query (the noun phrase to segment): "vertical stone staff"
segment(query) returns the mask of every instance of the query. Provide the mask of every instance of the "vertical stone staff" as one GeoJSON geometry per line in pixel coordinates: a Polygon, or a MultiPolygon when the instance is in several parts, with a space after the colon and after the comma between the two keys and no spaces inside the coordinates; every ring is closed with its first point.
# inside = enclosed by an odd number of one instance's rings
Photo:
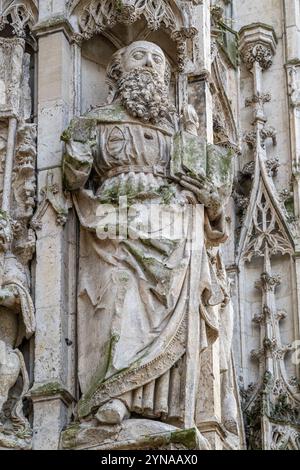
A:
{"type": "Polygon", "coordinates": [[[191,257],[191,263],[189,277],[188,311],[187,326],[186,368],[186,384],[184,414],[184,425],[185,429],[189,429],[195,427],[195,420],[196,398],[199,375],[200,338],[200,327],[199,308],[195,302],[195,290],[197,287],[197,277],[202,258],[201,242],[204,238],[203,229],[200,234],[200,230],[204,225],[203,205],[196,205],[191,212],[192,220],[192,230],[190,243],[192,252],[191,257]]]}

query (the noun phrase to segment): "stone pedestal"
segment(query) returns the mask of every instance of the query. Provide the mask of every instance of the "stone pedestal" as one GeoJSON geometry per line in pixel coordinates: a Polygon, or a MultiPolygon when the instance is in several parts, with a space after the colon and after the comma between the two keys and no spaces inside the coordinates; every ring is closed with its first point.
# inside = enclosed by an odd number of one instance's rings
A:
{"type": "Polygon", "coordinates": [[[196,429],[182,430],[172,426],[158,422],[144,419],[132,419],[124,421],[122,425],[108,426],[99,425],[95,420],[89,423],[83,424],[75,424],[70,426],[62,433],[60,446],[62,449],[75,450],[175,450],[195,450],[199,449],[198,433],[196,429]]]}

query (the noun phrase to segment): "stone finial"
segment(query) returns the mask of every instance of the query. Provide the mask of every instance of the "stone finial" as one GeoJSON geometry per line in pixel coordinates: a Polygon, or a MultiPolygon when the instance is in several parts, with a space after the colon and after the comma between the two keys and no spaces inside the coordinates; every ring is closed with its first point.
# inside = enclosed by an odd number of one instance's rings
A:
{"type": "Polygon", "coordinates": [[[258,23],[256,23],[243,27],[240,31],[240,46],[239,48],[242,60],[246,65],[248,69],[252,69],[254,63],[257,62],[263,70],[268,69],[272,64],[276,49],[277,39],[274,29],[272,27],[258,23]]]}

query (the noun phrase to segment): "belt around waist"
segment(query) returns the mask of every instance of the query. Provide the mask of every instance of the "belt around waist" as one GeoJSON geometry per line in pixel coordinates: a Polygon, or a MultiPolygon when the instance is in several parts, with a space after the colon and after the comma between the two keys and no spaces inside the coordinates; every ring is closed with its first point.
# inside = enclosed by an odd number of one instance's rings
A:
{"type": "Polygon", "coordinates": [[[164,167],[157,165],[151,166],[153,167],[148,166],[136,165],[126,165],[124,166],[120,166],[112,169],[105,173],[105,178],[110,178],[119,175],[123,173],[128,173],[132,172],[137,173],[150,173],[156,176],[162,176],[166,177],[167,175],[167,171],[164,167]]]}

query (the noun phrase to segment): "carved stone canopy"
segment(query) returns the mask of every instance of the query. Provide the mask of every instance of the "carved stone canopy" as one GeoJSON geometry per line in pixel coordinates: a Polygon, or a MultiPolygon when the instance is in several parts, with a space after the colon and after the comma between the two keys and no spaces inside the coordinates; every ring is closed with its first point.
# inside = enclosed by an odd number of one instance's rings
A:
{"type": "Polygon", "coordinates": [[[38,17],[38,0],[3,0],[2,9],[0,12],[0,31],[4,29],[7,24],[10,24],[13,29],[14,34],[19,37],[25,37],[26,33],[26,28],[28,25],[31,29],[36,22],[38,17]]]}
{"type": "Polygon", "coordinates": [[[197,30],[193,25],[192,8],[199,3],[192,2],[188,2],[189,6],[185,10],[185,15],[176,4],[180,2],[172,0],[121,0],[117,1],[113,0],[71,0],[67,5],[69,15],[72,23],[77,32],[75,39],[79,42],[83,40],[89,39],[95,35],[113,28],[116,24],[131,25],[139,20],[144,20],[149,31],[154,31],[161,30],[165,31],[176,44],[177,48],[177,61],[179,70],[183,70],[186,56],[186,41],[196,36],[197,30]]]}
{"type": "Polygon", "coordinates": [[[255,23],[244,27],[240,31],[240,46],[239,48],[242,60],[246,64],[247,68],[251,69],[256,61],[263,70],[267,69],[271,66],[276,49],[277,39],[275,32],[272,27],[264,25],[259,23],[255,23]]]}

